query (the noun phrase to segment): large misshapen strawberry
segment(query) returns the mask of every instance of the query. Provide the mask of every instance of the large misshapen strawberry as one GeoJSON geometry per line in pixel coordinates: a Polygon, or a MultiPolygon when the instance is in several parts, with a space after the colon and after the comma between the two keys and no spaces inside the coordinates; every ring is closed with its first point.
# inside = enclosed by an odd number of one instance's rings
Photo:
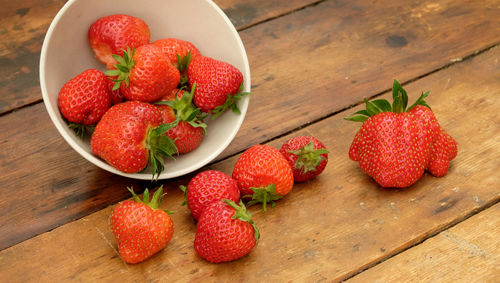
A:
{"type": "Polygon", "coordinates": [[[194,95],[194,104],[204,112],[213,114],[212,118],[216,118],[228,109],[230,109],[239,115],[240,111],[237,106],[237,101],[244,96],[250,94],[247,92],[243,92],[243,75],[237,68],[230,64],[207,56],[198,56],[188,64],[188,76],[190,88],[196,83],[196,89],[194,95]]]}
{"type": "Polygon", "coordinates": [[[392,106],[387,100],[379,99],[372,101],[365,100],[366,109],[358,111],[346,120],[364,122],[355,136],[349,151],[349,156],[353,161],[358,161],[362,170],[370,176],[379,184],[384,187],[395,187],[400,188],[407,187],[413,184],[422,176],[425,169],[435,176],[442,176],[447,172],[449,163],[457,154],[457,144],[440,126],[431,109],[423,99],[428,96],[429,92],[423,93],[414,104],[407,108],[408,100],[407,93],[398,82],[394,79],[393,92],[393,101],[392,106]]]}
{"type": "Polygon", "coordinates": [[[180,73],[163,53],[159,47],[149,44],[131,50],[130,47],[123,51],[123,56],[113,55],[118,64],[114,65],[115,69],[106,71],[106,75],[111,76],[116,83],[112,89],[120,89],[121,94],[128,100],[135,100],[145,102],[152,102],[156,101],[176,88],[180,79],[180,73]]]}
{"type": "Polygon", "coordinates": [[[170,157],[177,152],[174,142],[167,136],[164,133],[174,125],[168,124],[163,124],[162,116],[157,107],[151,104],[137,101],[129,101],[112,106],[105,114],[97,125],[91,139],[90,144],[92,152],[100,157],[117,169],[126,173],[138,173],[146,167],[151,160],[153,178],[161,173],[164,168],[164,157],[170,157]]]}
{"type": "Polygon", "coordinates": [[[170,212],[160,209],[160,205],[163,197],[163,190],[161,186],[155,192],[150,201],[148,188],[144,192],[142,201],[131,188],[127,189],[132,193],[134,200],[126,200],[116,205],[113,210],[110,219],[110,226],[113,233],[118,244],[118,251],[123,260],[128,263],[137,263],[146,260],[166,247],[172,238],[174,230],[174,226],[169,214],[170,212]]]}
{"type": "Polygon", "coordinates": [[[136,48],[142,45],[148,44],[150,39],[150,31],[148,26],[142,19],[128,15],[117,14],[100,18],[91,25],[88,32],[88,36],[89,42],[98,60],[106,64],[107,68],[112,69],[117,62],[112,56],[113,54],[120,55],[126,47],[132,48],[136,48]]]}

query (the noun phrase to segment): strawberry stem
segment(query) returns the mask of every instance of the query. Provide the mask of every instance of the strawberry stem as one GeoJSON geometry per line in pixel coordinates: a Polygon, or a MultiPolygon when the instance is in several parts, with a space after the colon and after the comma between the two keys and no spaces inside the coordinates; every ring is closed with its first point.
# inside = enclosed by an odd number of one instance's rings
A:
{"type": "Polygon", "coordinates": [[[178,124],[178,119],[173,122],[168,124],[163,124],[159,126],[148,131],[146,139],[146,146],[151,163],[152,167],[152,175],[153,179],[158,178],[160,174],[164,169],[164,157],[174,159],[173,155],[177,152],[177,148],[175,145],[174,140],[164,134],[165,132],[174,127],[178,124]]]}
{"type": "Polygon", "coordinates": [[[251,217],[251,213],[247,210],[241,199],[238,206],[234,201],[227,199],[222,199],[222,201],[234,209],[235,211],[234,216],[233,214],[232,219],[238,219],[242,221],[247,222],[253,226],[254,230],[254,235],[257,241],[258,239],[259,241],[260,235],[259,231],[251,217]]]}
{"type": "Polygon", "coordinates": [[[239,88],[236,94],[232,95],[229,92],[223,105],[220,105],[216,107],[212,110],[212,114],[211,119],[215,119],[225,112],[230,108],[233,112],[237,114],[241,114],[241,112],[237,106],[237,102],[247,95],[250,95],[250,92],[243,92],[244,85],[241,83],[239,88]]]}
{"type": "Polygon", "coordinates": [[[114,54],[111,56],[119,63],[114,65],[115,69],[109,70],[104,73],[112,80],[116,83],[113,86],[112,90],[116,90],[120,88],[122,82],[125,82],[126,86],[129,87],[129,79],[130,71],[134,66],[135,62],[133,59],[135,52],[135,48],[131,50],[127,45],[126,49],[127,50],[123,49],[123,55],[121,56],[114,54]]]}
{"type": "Polygon", "coordinates": [[[129,187],[126,188],[131,192],[135,202],[142,203],[148,206],[153,209],[158,209],[160,206],[161,202],[163,198],[163,186],[161,185],[155,192],[150,201],[149,191],[146,187],[145,191],[143,193],[143,199],[141,200],[139,196],[134,192],[133,188],[129,187]]]}
{"type": "Polygon", "coordinates": [[[196,107],[192,101],[193,99],[194,93],[196,86],[195,82],[190,92],[185,92],[180,99],[176,94],[174,101],[164,101],[156,102],[155,104],[163,105],[167,105],[171,107],[174,111],[176,118],[177,122],[184,121],[188,122],[191,126],[195,127],[201,127],[206,135],[206,129],[207,125],[203,121],[207,115],[203,115],[201,110],[197,107],[196,107]]]}
{"type": "Polygon", "coordinates": [[[272,183],[268,185],[269,186],[259,188],[251,187],[250,189],[254,191],[254,194],[250,195],[246,195],[243,197],[249,197],[253,198],[248,202],[248,205],[252,205],[258,203],[262,203],[264,212],[265,211],[267,211],[267,203],[270,202],[272,207],[276,206],[275,205],[275,200],[278,200],[284,197],[275,193],[276,188],[274,184],[272,183]]]}
{"type": "Polygon", "coordinates": [[[309,143],[298,150],[292,150],[287,152],[297,155],[297,159],[294,165],[295,169],[302,170],[303,173],[307,173],[312,171],[316,171],[316,167],[326,158],[321,155],[324,154],[329,153],[329,151],[323,148],[319,149],[314,149],[314,142],[310,141],[309,143]]]}

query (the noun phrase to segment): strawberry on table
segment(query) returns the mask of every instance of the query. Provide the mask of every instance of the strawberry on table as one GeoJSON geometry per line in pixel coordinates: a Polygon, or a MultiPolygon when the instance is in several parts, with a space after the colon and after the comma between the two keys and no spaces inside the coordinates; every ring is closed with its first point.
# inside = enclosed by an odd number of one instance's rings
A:
{"type": "Polygon", "coordinates": [[[128,188],[133,196],[134,200],[125,200],[116,205],[113,210],[110,219],[110,227],[117,241],[119,253],[123,260],[128,263],[137,263],[145,260],[165,248],[172,238],[174,230],[174,225],[167,211],[160,209],[163,190],[161,186],[155,192],[150,201],[148,188],[144,192],[142,201],[132,189],[128,188]]]}
{"type": "Polygon", "coordinates": [[[281,146],[280,151],[289,163],[293,170],[294,180],[297,181],[305,181],[315,177],[323,172],[328,162],[328,151],[322,142],[316,138],[311,136],[299,136],[287,140],[281,146]]]}
{"type": "Polygon", "coordinates": [[[292,188],[294,182],[292,169],[290,165],[283,155],[276,149],[268,145],[262,145],[258,144],[251,147],[241,154],[236,163],[233,169],[232,176],[236,181],[240,190],[241,197],[248,197],[252,199],[248,204],[262,203],[265,212],[268,201],[275,206],[275,201],[289,193],[292,188]]]}
{"type": "Polygon", "coordinates": [[[165,133],[165,134],[174,140],[179,154],[184,154],[192,151],[198,147],[202,141],[206,130],[206,125],[203,121],[204,117],[201,115],[201,111],[192,102],[194,87],[191,92],[186,92],[182,90],[175,89],[161,99],[156,105],[162,113],[163,119],[163,123],[173,123],[176,125],[165,133]]]}
{"type": "MultiPolygon", "coordinates": [[[[108,79],[101,71],[94,69],[89,69],[84,71],[67,82],[63,86],[60,90],[58,97],[58,107],[63,117],[70,123],[84,125],[95,125],[101,118],[111,105],[111,93],[107,83],[108,79]]],[[[76,124],[74,127],[79,128],[76,124]]]]}
{"type": "Polygon", "coordinates": [[[151,160],[153,177],[158,176],[163,171],[164,165],[163,157],[171,157],[177,151],[174,142],[167,136],[163,134],[173,126],[170,124],[163,124],[162,116],[157,107],[151,104],[137,101],[128,101],[113,106],[108,110],[97,125],[91,139],[90,144],[92,152],[100,157],[117,169],[126,173],[137,173],[144,169],[151,160]]]}
{"type": "Polygon", "coordinates": [[[106,64],[107,68],[112,69],[117,62],[112,56],[113,54],[120,55],[127,46],[130,48],[136,48],[142,45],[148,44],[150,39],[150,31],[148,26],[142,19],[127,15],[117,14],[100,18],[91,25],[88,32],[88,36],[89,42],[98,60],[106,64]]]}
{"type": "Polygon", "coordinates": [[[208,204],[223,199],[228,199],[238,203],[240,196],[240,192],[235,180],[221,171],[213,170],[207,170],[197,174],[197,175],[190,180],[187,187],[181,185],[181,189],[185,192],[188,206],[194,219],[198,220],[201,214],[208,204]]]}
{"type": "Polygon", "coordinates": [[[393,91],[393,104],[391,105],[388,101],[381,99],[370,101],[365,100],[366,109],[357,112],[346,120],[364,122],[355,136],[349,151],[349,156],[353,161],[358,161],[362,170],[370,176],[379,184],[384,187],[395,187],[400,188],[407,187],[413,184],[422,176],[425,169],[435,176],[442,176],[447,172],[449,163],[457,155],[457,143],[442,129],[430,108],[424,100],[430,92],[423,93],[414,104],[407,108],[408,98],[406,92],[396,80],[394,80],[393,91]]]}
{"type": "Polygon", "coordinates": [[[223,113],[230,108],[236,113],[239,113],[236,103],[241,98],[249,93],[243,92],[243,74],[235,67],[228,63],[204,56],[197,56],[188,66],[188,76],[190,88],[196,83],[196,89],[194,95],[194,103],[204,112],[213,114],[213,118],[215,118],[223,113]]]}
{"type": "Polygon", "coordinates": [[[197,254],[209,262],[216,263],[232,261],[240,258],[248,254],[255,246],[260,236],[259,232],[252,219],[250,214],[241,200],[238,206],[233,200],[224,199],[212,203],[208,205],[201,215],[197,224],[194,243],[194,248],[197,254]]]}
{"type": "Polygon", "coordinates": [[[120,88],[120,91],[127,100],[135,100],[145,102],[152,102],[156,101],[176,88],[180,79],[180,73],[170,62],[168,58],[164,55],[159,47],[150,44],[146,44],[132,50],[127,47],[127,51],[123,51],[123,56],[112,55],[118,62],[113,70],[108,70],[105,74],[111,77],[116,77],[115,81],[114,90],[120,88]]]}

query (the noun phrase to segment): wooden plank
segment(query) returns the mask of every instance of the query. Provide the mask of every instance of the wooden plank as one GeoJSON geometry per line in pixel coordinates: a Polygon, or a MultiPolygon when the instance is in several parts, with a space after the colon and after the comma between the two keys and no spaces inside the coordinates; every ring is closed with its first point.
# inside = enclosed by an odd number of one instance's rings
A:
{"type": "Polygon", "coordinates": [[[252,96],[248,113],[253,119],[244,123],[239,139],[234,142],[238,145],[227,150],[232,153],[249,142],[257,143],[334,113],[365,98],[389,89],[388,81],[396,78],[402,82],[421,76],[500,41],[500,8],[495,1],[482,1],[480,6],[476,1],[413,1],[378,1],[356,0],[352,1],[324,1],[317,5],[251,28],[240,33],[248,54],[252,75],[252,96]]]}
{"type": "MultiPolygon", "coordinates": [[[[0,279],[22,282],[40,280],[58,281],[83,280],[115,281],[119,280],[140,281],[154,280],[183,281],[258,281],[262,278],[302,282],[323,280],[334,281],[350,277],[358,272],[415,244],[499,200],[498,186],[500,177],[496,172],[500,165],[500,117],[497,110],[500,106],[499,94],[500,86],[500,47],[489,51],[407,85],[411,100],[416,99],[422,90],[432,90],[427,101],[433,108],[441,125],[459,142],[459,153],[446,176],[437,179],[428,174],[408,189],[381,189],[347,157],[349,145],[359,125],[342,119],[359,108],[343,112],[304,128],[292,135],[311,134],[322,140],[330,151],[329,164],[322,175],[311,181],[294,185],[292,192],[266,213],[256,206],[249,208],[263,236],[257,247],[247,256],[235,262],[217,265],[207,263],[196,255],[192,247],[195,227],[186,208],[180,206],[183,197],[175,182],[163,182],[169,193],[162,207],[178,211],[172,216],[175,224],[174,238],[165,250],[142,264],[126,266],[116,254],[116,245],[107,222],[112,206],[6,249],[0,252],[0,279]]],[[[237,155],[209,167],[231,174],[237,155]]],[[[269,143],[277,148],[289,136],[284,136],[269,143]]]]}
{"type": "MultiPolygon", "coordinates": [[[[66,1],[62,0],[51,1],[47,0],[21,0],[17,1],[4,1],[0,7],[0,114],[22,106],[42,100],[39,84],[39,72],[38,68],[41,48],[45,34],[53,18],[66,1]]],[[[239,0],[221,0],[216,2],[225,12],[238,29],[296,10],[315,1],[310,0],[276,1],[271,2],[260,0],[243,1],[239,0]]]]}
{"type": "Polygon", "coordinates": [[[401,282],[405,281],[422,282],[497,282],[500,277],[500,225],[500,203],[449,229],[444,231],[423,243],[380,264],[354,277],[346,282],[401,282]]]}

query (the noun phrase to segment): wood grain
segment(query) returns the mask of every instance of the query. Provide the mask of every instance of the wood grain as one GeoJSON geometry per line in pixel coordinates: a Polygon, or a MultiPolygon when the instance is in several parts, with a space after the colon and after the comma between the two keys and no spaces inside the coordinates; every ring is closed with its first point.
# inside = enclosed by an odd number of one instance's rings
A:
{"type": "MultiPolygon", "coordinates": [[[[107,222],[112,206],[6,249],[0,252],[0,281],[7,279],[14,282],[72,280],[84,281],[90,278],[102,282],[118,281],[193,281],[226,282],[242,281],[253,282],[262,279],[280,281],[335,281],[344,279],[437,233],[471,214],[500,200],[500,193],[496,189],[500,183],[500,177],[496,172],[500,165],[500,117],[498,113],[500,102],[497,98],[500,93],[500,48],[494,48],[484,53],[412,83],[406,87],[411,100],[416,99],[422,90],[432,90],[431,96],[427,99],[441,124],[459,143],[459,153],[446,176],[439,178],[426,174],[414,185],[406,189],[382,189],[361,171],[355,162],[348,159],[347,150],[359,124],[348,122],[342,119],[359,108],[343,112],[294,132],[291,136],[310,134],[322,140],[330,151],[329,163],[323,174],[311,181],[294,185],[292,192],[266,213],[256,206],[249,208],[263,236],[257,247],[247,256],[235,262],[217,265],[207,263],[197,256],[192,248],[195,226],[186,208],[180,206],[182,195],[174,182],[163,182],[169,192],[162,207],[178,211],[173,216],[175,227],[174,238],[166,249],[142,264],[125,265],[116,253],[116,245],[107,222]],[[472,109],[481,109],[481,115],[477,115],[472,109]]],[[[231,174],[237,155],[209,167],[231,174]]],[[[277,148],[288,136],[283,136],[270,143],[277,148]]]]}
{"type": "MultiPolygon", "coordinates": [[[[41,100],[41,94],[39,84],[39,66],[40,52],[45,34],[52,20],[60,9],[66,2],[65,0],[21,0],[17,1],[4,1],[0,8],[0,114],[41,100]]],[[[228,16],[236,27],[240,29],[267,19],[288,13],[309,4],[314,1],[302,1],[298,0],[273,2],[258,0],[245,1],[237,0],[215,1],[228,16]]]]}
{"type": "Polygon", "coordinates": [[[413,248],[382,263],[356,276],[346,282],[437,282],[497,282],[500,277],[500,238],[500,203],[443,232],[413,248]]]}
{"type": "Polygon", "coordinates": [[[483,1],[480,6],[474,1],[411,1],[374,1],[356,0],[352,1],[326,1],[240,32],[248,54],[252,75],[252,93],[248,114],[252,119],[246,120],[233,146],[226,151],[232,153],[250,143],[258,143],[329,115],[390,88],[388,82],[395,78],[402,82],[413,79],[440,68],[489,46],[500,42],[500,7],[496,1],[483,1]]]}

